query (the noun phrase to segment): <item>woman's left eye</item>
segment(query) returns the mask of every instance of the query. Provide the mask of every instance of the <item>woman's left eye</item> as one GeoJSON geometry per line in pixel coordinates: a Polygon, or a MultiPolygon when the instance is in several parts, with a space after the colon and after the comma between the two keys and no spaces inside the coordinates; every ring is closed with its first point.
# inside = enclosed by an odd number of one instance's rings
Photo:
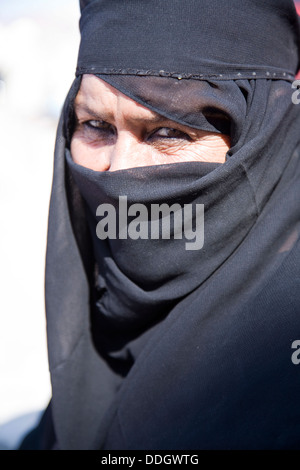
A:
{"type": "Polygon", "coordinates": [[[190,136],[182,131],[178,129],[163,127],[158,129],[157,129],[152,132],[149,137],[151,139],[176,139],[187,140],[191,140],[190,136]]]}

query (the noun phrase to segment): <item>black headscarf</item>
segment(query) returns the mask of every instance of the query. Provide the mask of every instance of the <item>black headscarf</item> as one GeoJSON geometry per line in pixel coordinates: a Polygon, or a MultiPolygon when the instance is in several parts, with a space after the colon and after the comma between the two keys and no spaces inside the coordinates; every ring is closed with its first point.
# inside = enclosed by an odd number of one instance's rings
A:
{"type": "Polygon", "coordinates": [[[57,449],[260,449],[300,448],[299,370],[291,360],[293,340],[300,339],[300,286],[299,247],[300,219],[299,108],[292,103],[292,82],[299,66],[299,25],[293,2],[285,0],[252,0],[220,2],[210,0],[94,1],[81,2],[81,40],[76,77],[65,103],[58,130],[50,211],[46,271],[46,303],[49,357],[53,394],[51,406],[57,449]],[[100,173],[73,163],[69,149],[74,123],[73,104],[84,73],[94,74],[139,103],[173,120],[199,129],[230,133],[231,145],[224,164],[182,163],[100,173]],[[205,238],[202,250],[186,251],[185,240],[99,240],[96,236],[96,206],[107,201],[116,207],[118,196],[126,194],[130,204],[137,202],[148,206],[154,202],[205,204],[205,238]]]}

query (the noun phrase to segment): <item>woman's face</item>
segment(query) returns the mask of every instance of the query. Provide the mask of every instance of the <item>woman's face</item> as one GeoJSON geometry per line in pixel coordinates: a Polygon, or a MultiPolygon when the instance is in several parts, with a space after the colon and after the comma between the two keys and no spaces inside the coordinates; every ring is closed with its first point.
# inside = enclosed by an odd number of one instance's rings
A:
{"type": "Polygon", "coordinates": [[[193,161],[200,161],[224,163],[226,154],[230,144],[229,137],[225,135],[194,129],[190,127],[178,124],[140,105],[94,75],[83,75],[80,89],[75,101],[75,111],[77,123],[71,142],[71,152],[74,162],[96,171],[113,171],[135,167],[193,161]]]}

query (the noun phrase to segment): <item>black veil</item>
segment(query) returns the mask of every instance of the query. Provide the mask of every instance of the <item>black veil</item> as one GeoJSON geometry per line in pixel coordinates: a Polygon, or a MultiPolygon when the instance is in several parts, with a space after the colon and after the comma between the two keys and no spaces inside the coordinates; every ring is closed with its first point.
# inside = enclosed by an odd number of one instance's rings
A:
{"type": "Polygon", "coordinates": [[[46,273],[46,300],[49,358],[53,393],[51,408],[58,449],[192,449],[299,448],[300,413],[299,404],[299,372],[291,360],[291,343],[300,336],[299,244],[300,226],[300,155],[299,108],[293,104],[291,84],[299,65],[299,38],[298,21],[292,2],[250,0],[239,2],[188,1],[181,17],[182,2],[153,1],[144,3],[131,0],[127,2],[90,1],[82,3],[81,27],[82,37],[76,78],[66,99],[57,134],[52,194],[50,207],[46,273]],[[93,73],[139,103],[178,122],[209,131],[229,133],[231,145],[224,165],[194,164],[164,165],[100,175],[75,165],[70,156],[69,147],[74,122],[73,104],[83,73],[93,73]],[[124,266],[128,259],[119,259],[114,265],[114,280],[108,289],[112,299],[124,299],[123,303],[108,303],[121,313],[121,323],[101,314],[107,304],[101,302],[97,281],[108,257],[115,261],[113,251],[104,257],[97,250],[90,221],[100,184],[112,202],[123,188],[131,187],[132,201],[143,200],[151,192],[168,201],[181,187],[206,207],[207,246],[191,258],[169,244],[160,254],[161,263],[147,264],[162,280],[161,286],[151,285],[151,296],[132,275],[145,251],[142,244],[136,248],[136,256],[128,270],[126,283],[116,267],[124,266]],[[152,321],[140,324],[139,319],[144,311],[152,321]],[[164,304],[166,292],[172,295],[174,302],[164,304]],[[159,14],[163,2],[170,16],[159,14]],[[173,49],[166,51],[166,44],[172,40],[173,49]],[[220,16],[214,14],[218,5],[220,16]],[[195,13],[201,5],[201,15],[195,13]]]}

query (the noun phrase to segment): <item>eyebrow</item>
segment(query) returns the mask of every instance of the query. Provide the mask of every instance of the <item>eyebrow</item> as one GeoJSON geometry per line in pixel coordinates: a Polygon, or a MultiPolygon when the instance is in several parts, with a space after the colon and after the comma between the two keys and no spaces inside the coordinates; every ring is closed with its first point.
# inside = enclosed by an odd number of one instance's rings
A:
{"type": "MultiPolygon", "coordinates": [[[[81,103],[77,104],[75,103],[74,109],[76,114],[78,112],[82,112],[86,113],[97,120],[108,122],[114,120],[114,116],[113,113],[105,111],[106,112],[99,112],[91,108],[85,103],[81,103]]],[[[132,121],[140,122],[161,123],[168,123],[175,122],[170,119],[160,115],[157,113],[153,112],[153,115],[146,118],[142,117],[132,117],[132,121]]]]}

